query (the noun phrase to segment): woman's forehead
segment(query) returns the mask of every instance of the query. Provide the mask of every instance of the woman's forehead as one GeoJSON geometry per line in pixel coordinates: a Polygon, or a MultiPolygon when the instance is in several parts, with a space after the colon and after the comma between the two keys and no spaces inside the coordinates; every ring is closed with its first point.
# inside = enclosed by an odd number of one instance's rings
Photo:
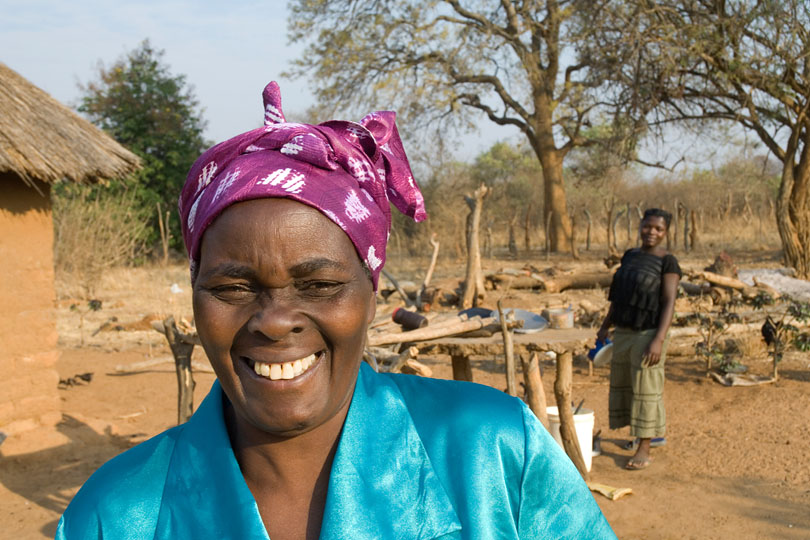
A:
{"type": "Polygon", "coordinates": [[[659,224],[666,227],[666,221],[664,217],[655,215],[645,216],[641,223],[659,224]]]}
{"type": "Polygon", "coordinates": [[[355,248],[347,235],[334,223],[316,209],[298,202],[287,199],[266,198],[237,203],[227,208],[208,228],[204,234],[200,253],[201,265],[225,258],[235,258],[246,262],[273,259],[287,266],[298,265],[310,260],[329,260],[360,263],[355,248]]]}

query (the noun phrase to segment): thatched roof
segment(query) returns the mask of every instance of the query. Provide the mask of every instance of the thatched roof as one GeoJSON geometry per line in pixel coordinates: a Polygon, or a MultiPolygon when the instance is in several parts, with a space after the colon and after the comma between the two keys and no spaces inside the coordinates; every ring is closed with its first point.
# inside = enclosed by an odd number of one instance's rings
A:
{"type": "Polygon", "coordinates": [[[35,179],[50,183],[64,179],[79,182],[92,182],[124,176],[141,167],[139,158],[119,144],[110,136],[0,62],[0,172],[14,172],[33,187],[35,179]]]}

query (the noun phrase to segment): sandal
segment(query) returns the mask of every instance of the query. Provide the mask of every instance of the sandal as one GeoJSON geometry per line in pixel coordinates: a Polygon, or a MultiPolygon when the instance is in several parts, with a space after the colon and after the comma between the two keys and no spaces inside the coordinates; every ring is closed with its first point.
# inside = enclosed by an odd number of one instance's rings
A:
{"type": "MultiPolygon", "coordinates": [[[[626,442],[622,447],[623,449],[628,450],[636,450],[638,447],[640,441],[639,437],[634,439],[626,442]]],[[[660,447],[666,445],[666,437],[655,437],[651,439],[650,448],[660,447]]]]}
{"type": "Polygon", "coordinates": [[[628,462],[625,467],[626,470],[641,470],[647,468],[652,462],[652,458],[649,457],[645,458],[636,458],[634,455],[628,462]]]}

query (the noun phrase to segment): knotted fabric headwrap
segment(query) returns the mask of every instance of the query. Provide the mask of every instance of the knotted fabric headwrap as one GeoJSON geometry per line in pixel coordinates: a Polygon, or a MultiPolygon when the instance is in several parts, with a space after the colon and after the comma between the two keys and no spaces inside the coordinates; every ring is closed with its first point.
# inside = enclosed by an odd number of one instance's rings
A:
{"type": "Polygon", "coordinates": [[[280,89],[274,81],[264,88],[263,97],[265,109],[264,127],[249,131],[214,146],[200,156],[190,170],[179,200],[179,207],[185,243],[191,263],[192,279],[199,260],[202,237],[205,230],[223,210],[234,203],[261,198],[288,198],[316,208],[336,224],[348,235],[371,274],[375,291],[385,259],[386,245],[391,224],[389,201],[400,211],[418,222],[426,218],[423,197],[413,178],[395,123],[395,113],[390,111],[370,113],[359,123],[347,121],[331,121],[316,125],[286,122],[281,109],[280,89]]]}

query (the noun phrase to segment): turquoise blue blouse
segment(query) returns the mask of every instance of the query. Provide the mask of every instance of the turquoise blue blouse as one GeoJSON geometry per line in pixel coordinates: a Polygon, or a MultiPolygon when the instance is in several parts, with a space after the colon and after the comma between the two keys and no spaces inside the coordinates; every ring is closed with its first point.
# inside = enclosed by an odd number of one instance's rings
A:
{"type": "MultiPolygon", "coordinates": [[[[561,538],[616,539],[611,529],[575,468],[523,402],[482,385],[377,373],[363,363],[333,463],[320,539],[327,540],[416,539],[530,539],[561,538]]],[[[135,447],[106,463],[83,486],[60,518],[56,540],[102,539],[246,539],[269,540],[254,499],[245,482],[229,442],[222,411],[223,392],[217,382],[191,419],[135,447]]]]}

